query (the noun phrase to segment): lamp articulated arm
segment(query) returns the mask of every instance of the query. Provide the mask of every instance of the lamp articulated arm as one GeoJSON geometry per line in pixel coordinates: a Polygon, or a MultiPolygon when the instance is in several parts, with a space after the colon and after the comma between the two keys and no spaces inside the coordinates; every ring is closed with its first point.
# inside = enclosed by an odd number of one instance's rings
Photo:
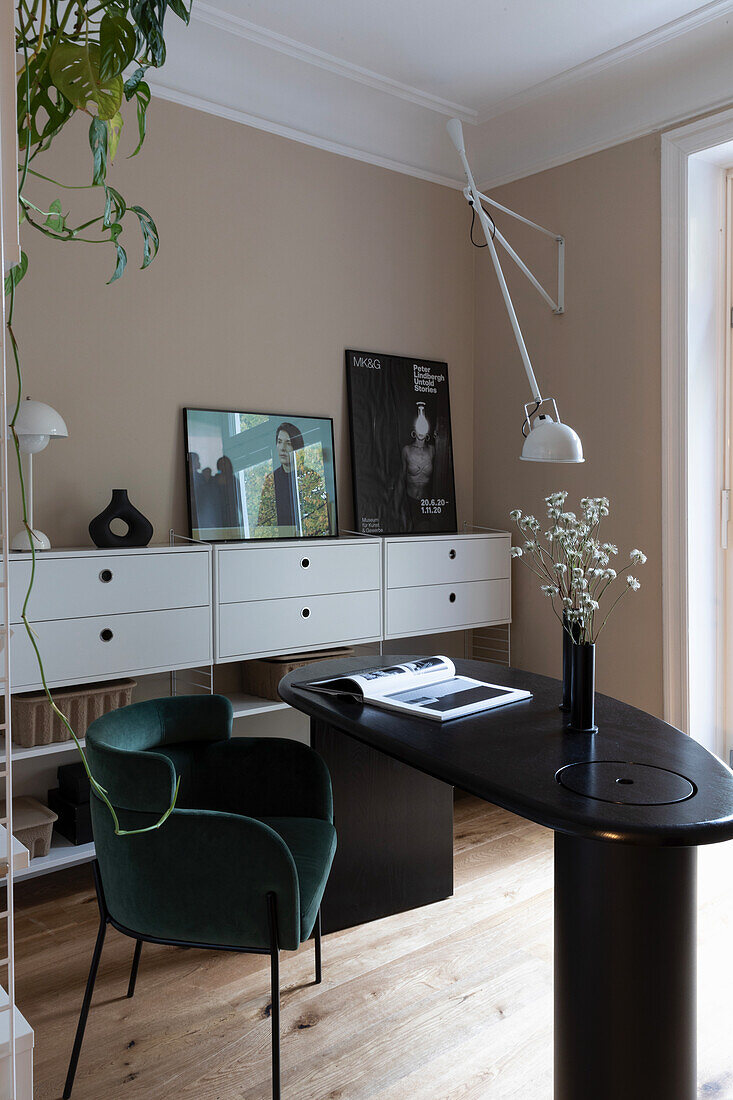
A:
{"type": "MultiPolygon", "coordinates": [[[[478,191],[478,199],[505,213],[557,242],[558,250],[557,299],[555,301],[495,226],[492,234],[522,271],[555,314],[564,314],[564,283],[565,241],[563,237],[518,214],[482,193],[478,191]]],[[[470,205],[474,208],[474,201],[468,186],[463,193],[470,205]]]]}
{"type": "Polygon", "coordinates": [[[516,341],[525,370],[534,401],[541,405],[543,399],[534,372],[525,342],[497,252],[488,219],[480,202],[474,199],[472,204],[478,215],[488,248],[516,341]]]}
{"type": "Polygon", "coordinates": [[[572,429],[561,422],[554,399],[543,399],[534,371],[496,247],[496,240],[500,244],[556,314],[564,313],[564,238],[518,214],[478,191],[466,154],[462,125],[459,119],[451,119],[446,126],[461,160],[468,184],[463,193],[479,220],[532,394],[534,405],[533,413],[528,412],[531,406],[525,404],[525,430],[526,440],[522,458],[541,461],[583,462],[581,441],[572,429]],[[553,299],[496,227],[491,224],[482,202],[487,203],[555,240],[558,245],[558,281],[557,300],[553,299]],[[539,411],[549,400],[552,404],[556,419],[539,411]],[[536,435],[529,447],[529,437],[535,433],[542,436],[542,446],[538,448],[539,439],[536,435]]]}

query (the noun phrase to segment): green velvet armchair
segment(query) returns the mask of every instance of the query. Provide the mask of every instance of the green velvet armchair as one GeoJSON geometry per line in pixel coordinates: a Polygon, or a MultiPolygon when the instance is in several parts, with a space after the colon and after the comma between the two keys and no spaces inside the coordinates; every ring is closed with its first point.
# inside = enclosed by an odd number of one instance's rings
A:
{"type": "Polygon", "coordinates": [[[65,1086],[64,1100],[70,1097],[107,925],[137,940],[127,995],[133,996],[143,942],[267,954],[271,958],[273,1099],[280,1099],[279,1008],[279,948],[294,950],[315,931],[316,982],[321,981],[320,906],[336,847],[330,776],[321,758],[305,745],[286,739],[231,738],[232,708],[226,697],[195,695],[154,700],[122,708],[97,719],[87,730],[87,755],[94,777],[107,792],[123,829],[141,829],[154,824],[170,806],[178,777],[180,786],[175,809],[160,828],[125,836],[116,835],[109,809],[93,793],[91,807],[96,856],[94,874],[100,913],[100,925],[65,1086]]]}

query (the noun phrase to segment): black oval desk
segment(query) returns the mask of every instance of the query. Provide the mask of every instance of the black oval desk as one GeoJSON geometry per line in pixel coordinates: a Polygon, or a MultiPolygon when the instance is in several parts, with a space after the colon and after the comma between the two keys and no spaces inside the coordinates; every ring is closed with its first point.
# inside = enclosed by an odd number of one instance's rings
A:
{"type": "Polygon", "coordinates": [[[312,742],[331,768],[340,847],[345,836],[346,850],[336,874],[340,891],[356,901],[353,918],[372,919],[368,901],[375,879],[368,871],[373,847],[385,862],[384,873],[399,900],[402,877],[412,883],[412,897],[397,902],[407,909],[453,892],[444,873],[452,811],[447,808],[453,785],[555,831],[554,1100],[694,1100],[696,1093],[696,845],[733,839],[733,772],[693,740],[656,718],[610,698],[597,695],[596,736],[569,734],[558,706],[561,685],[555,680],[482,662],[456,661],[458,671],[479,679],[531,689],[533,699],[443,725],[308,692],[298,682],[348,673],[367,664],[386,665],[410,658],[387,656],[330,661],[293,672],[280,682],[281,698],[311,717],[312,742]],[[432,897],[420,893],[420,883],[431,878],[432,897]],[[390,833],[397,852],[379,846],[390,833]]]}

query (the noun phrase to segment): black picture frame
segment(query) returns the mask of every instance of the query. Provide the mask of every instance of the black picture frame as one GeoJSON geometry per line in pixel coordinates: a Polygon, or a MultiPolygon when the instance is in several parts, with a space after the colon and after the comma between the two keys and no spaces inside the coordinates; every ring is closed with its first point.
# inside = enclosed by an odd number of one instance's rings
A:
{"type": "Polygon", "coordinates": [[[355,530],[361,534],[386,536],[457,533],[457,526],[448,369],[447,362],[349,349],[345,351],[355,530]],[[424,436],[419,429],[428,428],[424,436]]]}
{"type": "Polygon", "coordinates": [[[335,446],[332,417],[252,410],[216,409],[187,406],[183,408],[184,452],[189,533],[191,538],[203,542],[257,542],[271,540],[331,539],[339,537],[335,446]],[[269,443],[271,470],[258,469],[260,492],[258,510],[261,514],[265,483],[271,478],[272,487],[267,506],[276,522],[268,524],[250,523],[252,498],[249,484],[240,474],[268,464],[266,436],[287,425],[296,430],[301,442],[290,448],[291,452],[306,451],[316,442],[322,444],[323,485],[318,486],[312,468],[297,463],[289,480],[290,486],[288,494],[296,517],[292,524],[281,524],[275,460],[277,453],[274,436],[269,443]],[[202,469],[194,470],[193,458],[202,452],[202,435],[194,431],[193,417],[198,414],[208,419],[211,426],[218,418],[247,417],[257,421],[238,434],[254,429],[253,437],[228,455],[222,441],[222,447],[208,445],[213,454],[220,449],[216,476],[207,465],[210,485],[228,471],[220,459],[229,459],[228,480],[235,478],[236,489],[221,492],[212,508],[211,496],[205,505],[221,523],[204,523],[201,519],[211,519],[212,515],[202,515],[201,484],[196,485],[194,478],[202,469]],[[310,513],[303,512],[304,492],[310,505],[310,513]],[[323,529],[322,512],[327,522],[323,529]]]}

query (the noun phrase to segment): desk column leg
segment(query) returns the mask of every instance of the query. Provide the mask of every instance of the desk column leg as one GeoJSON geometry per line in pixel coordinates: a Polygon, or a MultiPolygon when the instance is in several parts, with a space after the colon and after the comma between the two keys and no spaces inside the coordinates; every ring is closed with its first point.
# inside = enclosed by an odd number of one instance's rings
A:
{"type": "Polygon", "coordinates": [[[641,847],[555,834],[555,849],[554,1098],[562,1100],[694,1100],[696,1093],[696,848],[641,847]]]}

